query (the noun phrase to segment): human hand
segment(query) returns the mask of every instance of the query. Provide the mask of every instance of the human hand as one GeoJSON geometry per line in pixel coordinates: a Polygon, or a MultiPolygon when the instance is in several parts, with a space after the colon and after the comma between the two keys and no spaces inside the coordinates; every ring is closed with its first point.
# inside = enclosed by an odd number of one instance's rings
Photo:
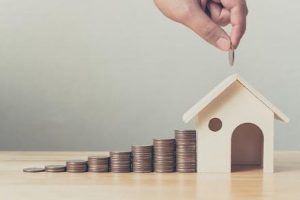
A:
{"type": "Polygon", "coordinates": [[[246,0],[154,0],[154,2],[161,12],[166,16],[171,19],[175,21],[183,24],[188,27],[204,39],[209,43],[213,45],[222,50],[227,51],[231,48],[231,42],[235,48],[237,48],[242,37],[245,32],[246,28],[246,17],[248,13],[247,5],[246,4],[246,0]],[[230,37],[220,26],[225,26],[229,24],[229,22],[232,26],[230,37]]]}

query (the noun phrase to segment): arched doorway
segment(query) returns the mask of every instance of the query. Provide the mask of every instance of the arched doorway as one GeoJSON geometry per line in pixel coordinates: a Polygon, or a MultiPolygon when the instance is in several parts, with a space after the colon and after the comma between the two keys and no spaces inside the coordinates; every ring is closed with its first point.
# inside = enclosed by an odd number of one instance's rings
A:
{"type": "Polygon", "coordinates": [[[231,165],[232,171],[242,171],[255,169],[263,167],[263,143],[264,143],[262,130],[256,125],[251,123],[244,123],[235,128],[232,134],[231,141],[231,165]]]}

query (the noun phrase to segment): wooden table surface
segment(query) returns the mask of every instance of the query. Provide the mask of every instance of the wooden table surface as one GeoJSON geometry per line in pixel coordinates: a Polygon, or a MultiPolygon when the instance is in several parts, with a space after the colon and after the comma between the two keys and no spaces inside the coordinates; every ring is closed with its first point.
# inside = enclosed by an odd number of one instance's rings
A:
{"type": "Polygon", "coordinates": [[[275,152],[275,174],[262,174],[261,169],[235,172],[230,174],[224,173],[193,173],[185,174],[177,173],[165,174],[153,173],[145,174],[129,173],[125,174],[105,173],[85,173],[75,174],[63,172],[64,173],[25,173],[21,170],[26,167],[43,167],[47,164],[64,164],[66,159],[86,159],[90,155],[108,155],[108,153],[94,152],[2,152],[0,154],[0,200],[28,199],[32,200],[37,199],[50,200],[61,199],[70,199],[74,200],[81,199],[105,199],[109,200],[116,199],[136,199],[140,200],[177,199],[183,200],[196,199],[274,199],[283,200],[300,199],[300,152],[275,152]]]}

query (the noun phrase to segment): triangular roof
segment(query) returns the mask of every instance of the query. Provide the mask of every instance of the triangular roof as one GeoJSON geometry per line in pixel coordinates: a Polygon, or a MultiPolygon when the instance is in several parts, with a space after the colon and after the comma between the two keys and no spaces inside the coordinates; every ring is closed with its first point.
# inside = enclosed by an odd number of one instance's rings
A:
{"type": "Polygon", "coordinates": [[[286,115],[284,115],[281,111],[265,98],[255,89],[239,75],[235,74],[230,76],[223,81],[212,90],[204,97],[185,113],[182,118],[185,123],[187,123],[211,102],[216,98],[226,89],[233,83],[237,81],[239,82],[247,89],[259,100],[267,107],[274,112],[275,119],[288,123],[289,119],[286,115]]]}

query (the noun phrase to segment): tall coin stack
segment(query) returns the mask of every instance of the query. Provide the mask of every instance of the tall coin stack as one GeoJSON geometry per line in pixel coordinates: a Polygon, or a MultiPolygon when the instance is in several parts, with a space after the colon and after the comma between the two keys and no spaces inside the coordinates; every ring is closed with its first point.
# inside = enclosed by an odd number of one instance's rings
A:
{"type": "Polygon", "coordinates": [[[131,152],[110,152],[110,168],[111,172],[118,173],[122,173],[131,172],[131,152]]]}
{"type": "Polygon", "coordinates": [[[196,160],[197,162],[196,149],[196,131],[194,130],[186,130],[178,131],[180,130],[175,130],[176,150],[176,168],[177,172],[181,172],[185,173],[190,172],[195,172],[197,171],[196,160]]]}
{"type": "Polygon", "coordinates": [[[132,146],[132,158],[133,166],[132,164],[133,170],[133,172],[142,173],[148,173],[153,171],[153,147],[152,145],[142,146],[134,145],[136,146],[132,146]]]}
{"type": "Polygon", "coordinates": [[[66,162],[66,164],[67,172],[76,173],[86,172],[87,170],[87,161],[83,160],[70,160],[66,162]]]}
{"type": "Polygon", "coordinates": [[[157,172],[165,173],[174,172],[175,170],[175,140],[173,139],[155,139],[153,140],[154,150],[154,171],[157,172]]]}
{"type": "Polygon", "coordinates": [[[94,156],[90,156],[89,158],[88,156],[88,171],[91,172],[108,172],[109,170],[109,157],[94,156]]]}

